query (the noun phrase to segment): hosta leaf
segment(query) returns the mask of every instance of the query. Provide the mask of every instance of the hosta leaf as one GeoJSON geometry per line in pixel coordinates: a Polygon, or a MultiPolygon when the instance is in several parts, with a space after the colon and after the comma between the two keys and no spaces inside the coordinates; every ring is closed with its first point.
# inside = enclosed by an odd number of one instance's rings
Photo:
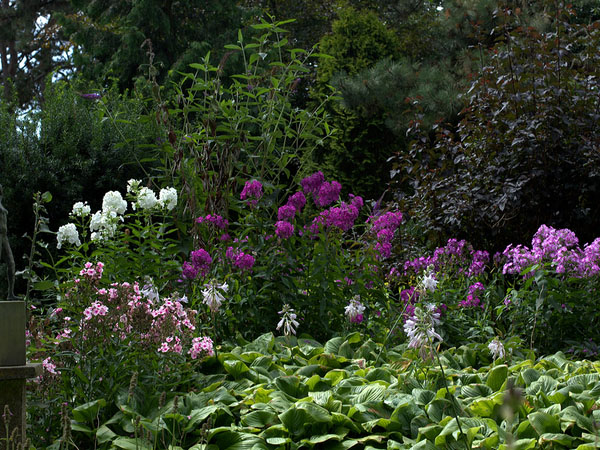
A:
{"type": "MultiPolygon", "coordinates": [[[[537,444],[537,439],[519,439],[514,441],[510,447],[511,450],[526,450],[535,449],[537,444]]],[[[510,448],[506,444],[502,444],[499,448],[499,450],[507,450],[510,448]]]]}
{"type": "Polygon", "coordinates": [[[547,393],[553,392],[559,383],[554,379],[546,375],[541,375],[537,380],[533,382],[527,387],[526,392],[529,395],[534,395],[540,392],[547,393]]]}
{"type": "Polygon", "coordinates": [[[208,417],[215,418],[217,411],[227,414],[233,417],[228,407],[218,404],[216,405],[211,405],[201,408],[192,410],[189,416],[189,420],[186,426],[185,430],[189,431],[206,420],[208,417]]]}
{"type": "Polygon", "coordinates": [[[535,381],[540,377],[540,373],[536,370],[532,368],[527,368],[521,372],[521,376],[526,386],[528,386],[535,381]]]}
{"type": "Polygon", "coordinates": [[[570,447],[571,445],[576,439],[575,437],[564,434],[558,433],[546,433],[541,435],[538,441],[540,445],[545,446],[549,444],[547,443],[552,443],[570,447]]]}
{"type": "Polygon", "coordinates": [[[117,437],[117,436],[118,435],[111,430],[105,425],[101,425],[96,432],[96,440],[97,438],[99,444],[103,444],[117,437]]]}
{"type": "Polygon", "coordinates": [[[337,354],[340,347],[344,342],[344,339],[341,337],[335,337],[325,343],[324,348],[324,353],[326,353],[337,354]]]}
{"type": "Polygon", "coordinates": [[[558,414],[561,422],[561,427],[563,432],[565,431],[575,423],[578,427],[591,433],[595,433],[594,423],[593,419],[585,416],[579,412],[575,406],[568,406],[558,414]]]}
{"type": "Polygon", "coordinates": [[[276,386],[282,391],[287,394],[297,399],[305,397],[307,395],[308,389],[306,385],[301,381],[300,377],[296,376],[286,376],[282,377],[278,377],[275,381],[276,386]]]}
{"type": "Polygon", "coordinates": [[[335,441],[340,442],[346,434],[341,435],[335,434],[326,434],[322,435],[313,436],[307,439],[302,439],[302,443],[308,444],[312,446],[314,445],[323,443],[327,441],[335,441]]]}
{"type": "Polygon", "coordinates": [[[508,366],[504,365],[499,365],[491,369],[486,380],[486,385],[491,388],[493,392],[500,390],[507,378],[508,374],[508,366]]]}
{"type": "Polygon", "coordinates": [[[337,369],[336,369],[328,371],[325,375],[324,378],[332,380],[332,386],[334,386],[338,384],[341,380],[348,378],[349,374],[345,370],[337,369]]]}
{"type": "Polygon", "coordinates": [[[307,423],[309,419],[309,414],[303,409],[297,408],[296,406],[292,406],[292,407],[279,416],[280,421],[291,434],[298,436],[302,434],[304,430],[305,423],[307,423]]]}
{"type": "Polygon", "coordinates": [[[117,448],[127,450],[152,450],[152,446],[143,442],[138,439],[131,438],[125,437],[120,437],[111,442],[112,448],[117,448]]]}
{"type": "Polygon", "coordinates": [[[277,414],[271,411],[265,410],[257,410],[244,415],[240,420],[241,424],[245,426],[259,428],[263,428],[274,424],[278,422],[277,414]]]}
{"type": "Polygon", "coordinates": [[[385,395],[386,387],[378,384],[371,384],[365,386],[361,391],[355,398],[354,401],[357,403],[375,402],[382,401],[385,395]]]}
{"type": "Polygon", "coordinates": [[[465,398],[482,397],[487,397],[493,393],[492,389],[488,386],[483,384],[473,384],[469,385],[460,387],[460,392],[461,396],[465,398]]]}
{"type": "Polygon", "coordinates": [[[223,427],[212,430],[209,436],[208,441],[209,444],[216,445],[221,450],[251,450],[256,445],[264,442],[261,438],[253,434],[232,430],[223,427]]]}
{"type": "Polygon", "coordinates": [[[426,405],[430,403],[435,397],[435,393],[433,391],[421,389],[413,389],[412,392],[412,396],[414,397],[414,401],[419,405],[426,405]]]}
{"type": "Polygon", "coordinates": [[[559,419],[556,417],[541,411],[537,411],[528,415],[528,419],[531,425],[540,436],[546,433],[559,433],[561,432],[559,419]]]}
{"type": "Polygon", "coordinates": [[[341,356],[337,356],[333,354],[323,353],[324,354],[319,354],[309,359],[308,364],[316,364],[321,365],[325,367],[335,369],[340,368],[342,363],[347,361],[347,359],[341,356]]]}
{"type": "Polygon", "coordinates": [[[328,411],[324,408],[320,406],[313,403],[305,402],[299,402],[296,406],[300,409],[304,410],[308,415],[312,423],[313,422],[331,422],[331,417],[328,411]]]}
{"type": "Polygon", "coordinates": [[[248,367],[243,361],[227,359],[223,361],[223,366],[225,370],[237,380],[241,377],[241,375],[249,371],[248,367]]]}
{"type": "Polygon", "coordinates": [[[106,406],[106,400],[101,398],[84,404],[76,407],[72,410],[73,418],[77,421],[83,423],[92,423],[96,421],[99,413],[100,409],[106,406]]]}
{"type": "Polygon", "coordinates": [[[387,370],[383,368],[379,368],[374,368],[368,371],[365,377],[369,381],[374,381],[378,380],[387,382],[388,383],[393,383],[393,377],[391,373],[387,370]]]}

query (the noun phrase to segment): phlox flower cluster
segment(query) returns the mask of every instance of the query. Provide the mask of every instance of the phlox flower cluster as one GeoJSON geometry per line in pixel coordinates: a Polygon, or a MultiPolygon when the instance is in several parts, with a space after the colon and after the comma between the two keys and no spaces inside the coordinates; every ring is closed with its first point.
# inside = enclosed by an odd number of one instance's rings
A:
{"type": "Polygon", "coordinates": [[[285,221],[281,220],[276,222],[275,227],[275,232],[277,236],[281,239],[289,239],[293,235],[294,231],[294,227],[292,223],[285,221]]]}
{"type": "Polygon", "coordinates": [[[534,235],[531,249],[522,245],[510,245],[504,250],[503,255],[506,259],[503,269],[504,274],[518,274],[531,265],[541,263],[550,263],[558,274],[567,274],[574,277],[583,278],[594,276],[600,273],[600,237],[585,246],[583,250],[578,246],[578,238],[570,229],[555,229],[543,224],[534,235]]]}
{"type": "Polygon", "coordinates": [[[123,215],[127,208],[127,203],[122,197],[121,193],[117,191],[109,191],[104,195],[102,205],[102,211],[105,213],[111,213],[113,212],[118,215],[123,215]]]}
{"type": "Polygon", "coordinates": [[[178,199],[177,191],[174,187],[169,187],[161,189],[158,196],[150,188],[141,186],[141,180],[129,179],[126,192],[133,196],[134,200],[132,207],[133,210],[139,209],[147,211],[153,210],[157,207],[170,211],[176,207],[178,199]]]}
{"type": "Polygon", "coordinates": [[[192,343],[190,348],[189,353],[192,359],[197,359],[205,355],[212,356],[214,355],[214,351],[213,342],[209,337],[203,336],[205,337],[196,337],[192,339],[192,343]]]}
{"type": "Polygon", "coordinates": [[[486,266],[489,261],[489,252],[479,250],[475,251],[471,245],[464,240],[450,239],[444,247],[438,247],[431,256],[421,257],[406,261],[403,266],[405,274],[415,273],[416,274],[423,272],[427,267],[432,266],[436,272],[451,275],[465,275],[469,277],[475,277],[481,275],[485,270],[486,266]]]}
{"type": "Polygon", "coordinates": [[[363,321],[364,317],[365,306],[360,302],[360,296],[356,295],[351,299],[349,303],[345,308],[345,314],[348,319],[351,323],[359,324],[363,321]]]}
{"type": "MultiPolygon", "coordinates": [[[[76,328],[70,328],[70,318],[64,318],[65,329],[56,339],[62,342],[69,341],[77,350],[90,351],[101,340],[104,347],[108,345],[124,346],[134,351],[183,354],[186,346],[191,345],[189,353],[194,360],[201,354],[212,354],[212,341],[200,337],[194,340],[196,327],[195,320],[198,311],[185,308],[177,296],[162,299],[145,295],[138,283],[113,283],[107,288],[95,288],[93,283],[96,279],[96,274],[93,278],[87,278],[76,284],[74,290],[70,293],[70,297],[77,296],[80,289],[85,289],[84,282],[91,284],[95,298],[82,312],[76,328]],[[90,347],[85,350],[81,347],[90,347]],[[210,342],[211,346],[206,345],[210,342]]],[[[87,269],[83,268],[82,272],[92,269],[91,264],[87,269]]],[[[90,294],[84,294],[86,298],[90,294]]]]}
{"type": "MultiPolygon", "coordinates": [[[[104,263],[98,261],[95,265],[90,262],[86,262],[82,270],[80,270],[79,275],[89,281],[92,282],[98,281],[102,278],[104,266],[104,263]]],[[[76,284],[78,281],[76,279],[76,284]]]]}
{"type": "Polygon", "coordinates": [[[212,258],[206,250],[202,249],[191,251],[190,256],[190,261],[183,262],[183,278],[190,280],[196,279],[200,275],[203,277],[207,275],[210,269],[212,262],[212,258]]]}
{"type": "Polygon", "coordinates": [[[226,251],[226,257],[230,260],[234,267],[243,270],[248,271],[252,269],[255,263],[255,258],[251,254],[245,253],[237,248],[237,250],[232,247],[228,247],[226,251]]]}
{"type": "Polygon", "coordinates": [[[341,184],[336,181],[327,182],[321,170],[307,177],[302,180],[301,183],[305,195],[312,194],[314,202],[316,206],[322,208],[331,204],[339,200],[341,189],[341,184]]]}
{"type": "Polygon", "coordinates": [[[201,224],[203,223],[211,225],[223,230],[226,229],[229,223],[227,219],[225,219],[221,216],[216,214],[207,214],[205,217],[201,216],[196,219],[196,223],[201,224]]]}
{"type": "Polygon", "coordinates": [[[391,254],[392,246],[391,242],[394,236],[396,230],[402,222],[402,213],[398,211],[396,212],[389,211],[378,216],[373,216],[369,217],[368,222],[372,223],[370,233],[376,236],[377,243],[376,241],[375,249],[380,259],[388,258],[391,254]]]}
{"type": "Polygon", "coordinates": [[[69,223],[60,227],[57,234],[57,248],[59,249],[65,244],[69,244],[79,246],[82,244],[79,238],[79,234],[76,225],[72,223],[69,223]]]}
{"type": "Polygon", "coordinates": [[[89,215],[91,211],[91,209],[87,202],[76,202],[73,206],[71,214],[71,216],[76,217],[85,217],[89,215]]]}
{"type": "Polygon", "coordinates": [[[467,298],[463,300],[458,303],[459,306],[465,308],[474,307],[478,307],[485,308],[484,304],[480,301],[479,295],[485,291],[485,288],[481,282],[477,282],[469,286],[467,298]]]}
{"type": "Polygon", "coordinates": [[[247,200],[248,204],[254,207],[257,205],[259,199],[262,198],[263,192],[263,187],[261,183],[257,180],[252,180],[246,182],[242,191],[240,195],[240,200],[247,200]]]}

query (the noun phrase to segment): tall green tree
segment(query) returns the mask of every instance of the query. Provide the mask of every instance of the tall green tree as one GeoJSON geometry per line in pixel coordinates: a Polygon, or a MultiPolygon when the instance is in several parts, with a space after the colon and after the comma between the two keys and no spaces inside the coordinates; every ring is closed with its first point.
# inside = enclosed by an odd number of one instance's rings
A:
{"type": "Polygon", "coordinates": [[[1,98],[10,105],[10,109],[20,108],[43,102],[43,94],[48,74],[54,71],[56,76],[64,75],[72,69],[67,54],[69,45],[56,21],[55,13],[68,11],[70,6],[68,0],[0,0],[0,81],[2,85],[1,98]]]}
{"type": "Polygon", "coordinates": [[[122,90],[133,87],[136,77],[149,75],[148,70],[151,66],[157,72],[149,74],[157,79],[159,83],[167,78],[169,71],[188,70],[188,64],[199,61],[212,48],[218,54],[225,43],[235,40],[235,34],[242,24],[242,10],[234,0],[193,0],[181,2],[173,1],[143,0],[132,2],[116,0],[103,1],[83,0],[70,0],[77,13],[60,17],[60,21],[66,33],[75,44],[73,59],[74,64],[85,78],[107,84],[110,78],[116,78],[122,90]]]}

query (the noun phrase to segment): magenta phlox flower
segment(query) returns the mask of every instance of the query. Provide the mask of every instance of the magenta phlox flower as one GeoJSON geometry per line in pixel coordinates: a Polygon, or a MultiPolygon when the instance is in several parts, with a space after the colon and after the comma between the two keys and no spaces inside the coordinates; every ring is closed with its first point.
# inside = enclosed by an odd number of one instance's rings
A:
{"type": "Polygon", "coordinates": [[[240,195],[240,200],[248,200],[248,204],[255,206],[260,198],[262,198],[263,192],[263,185],[257,180],[252,180],[246,182],[242,191],[240,195]]]}
{"type": "Polygon", "coordinates": [[[92,282],[100,280],[102,278],[104,263],[100,262],[94,264],[90,262],[86,262],[83,269],[78,273],[83,277],[92,282]]]}
{"type": "Polygon", "coordinates": [[[363,207],[364,203],[363,198],[360,196],[356,196],[352,194],[349,194],[350,202],[353,206],[359,210],[363,207]]]}
{"type": "Polygon", "coordinates": [[[300,212],[302,210],[306,203],[306,199],[304,193],[300,191],[299,191],[294,194],[288,198],[287,205],[293,206],[294,207],[296,211],[300,212]]]}
{"type": "Polygon", "coordinates": [[[471,277],[475,277],[481,275],[485,271],[485,267],[488,262],[490,258],[488,252],[479,250],[472,253],[472,261],[470,266],[467,272],[467,276],[471,277]]]}
{"type": "Polygon", "coordinates": [[[336,181],[327,182],[325,181],[319,186],[318,191],[314,194],[314,198],[315,204],[319,207],[324,207],[339,200],[341,189],[341,184],[336,181]]]}
{"type": "Polygon", "coordinates": [[[311,194],[315,195],[318,191],[320,187],[325,180],[323,173],[320,170],[307,177],[302,180],[301,183],[303,190],[306,194],[311,194]]]}
{"type": "Polygon", "coordinates": [[[278,209],[278,220],[281,221],[287,220],[288,221],[292,220],[295,216],[296,212],[296,208],[291,205],[287,204],[282,206],[278,209]]]}
{"type": "Polygon", "coordinates": [[[196,219],[196,223],[206,223],[211,224],[216,227],[220,229],[224,229],[229,225],[228,220],[219,215],[209,214],[203,217],[201,216],[196,219]]]}
{"type": "Polygon", "coordinates": [[[276,230],[275,232],[278,237],[282,239],[288,239],[293,235],[294,231],[294,226],[290,223],[286,221],[281,221],[276,222],[275,226],[276,230]]]}
{"type": "Polygon", "coordinates": [[[255,263],[255,259],[252,255],[242,252],[244,251],[234,249],[233,247],[228,247],[226,251],[226,256],[236,268],[243,270],[251,270],[255,263]]]}
{"type": "Polygon", "coordinates": [[[326,211],[326,227],[336,227],[344,231],[351,229],[359,215],[359,210],[355,205],[342,202],[339,207],[333,207],[326,211]]]}
{"type": "Polygon", "coordinates": [[[479,297],[485,290],[485,288],[481,282],[477,282],[469,287],[468,294],[466,300],[462,300],[457,304],[461,307],[466,308],[478,307],[485,308],[485,305],[481,301],[479,297]]]}

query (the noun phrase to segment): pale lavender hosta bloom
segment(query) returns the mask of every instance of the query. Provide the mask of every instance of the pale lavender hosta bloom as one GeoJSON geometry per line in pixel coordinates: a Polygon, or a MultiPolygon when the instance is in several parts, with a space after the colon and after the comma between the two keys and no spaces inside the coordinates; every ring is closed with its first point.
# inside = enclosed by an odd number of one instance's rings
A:
{"type": "Polygon", "coordinates": [[[289,336],[292,334],[296,335],[296,329],[299,325],[298,321],[296,320],[297,316],[293,308],[291,308],[289,304],[285,304],[282,310],[277,313],[281,316],[281,318],[276,328],[278,331],[283,327],[283,332],[285,336],[289,336]]]}
{"type": "Polygon", "coordinates": [[[490,351],[494,360],[505,357],[505,349],[503,344],[497,337],[492,340],[488,346],[488,348],[490,351]]]}
{"type": "Polygon", "coordinates": [[[363,319],[363,314],[365,310],[365,306],[361,304],[360,299],[360,295],[356,295],[345,308],[345,314],[351,323],[361,323],[363,319]]]}
{"type": "Polygon", "coordinates": [[[415,307],[413,315],[404,322],[404,331],[409,339],[409,348],[420,349],[420,352],[423,357],[426,355],[426,350],[431,343],[432,345],[434,340],[442,341],[441,336],[435,331],[435,327],[440,324],[440,314],[434,304],[429,304],[424,307],[419,306],[415,307]]]}
{"type": "Polygon", "coordinates": [[[438,280],[436,280],[434,275],[432,271],[432,267],[430,265],[429,269],[429,273],[425,274],[421,280],[420,282],[421,288],[425,291],[434,292],[437,286],[438,282],[438,280]]]}
{"type": "Polygon", "coordinates": [[[205,289],[202,291],[203,295],[203,303],[206,304],[213,313],[217,312],[225,299],[221,291],[226,292],[228,291],[228,287],[227,283],[221,284],[214,282],[205,285],[205,289]]]}

